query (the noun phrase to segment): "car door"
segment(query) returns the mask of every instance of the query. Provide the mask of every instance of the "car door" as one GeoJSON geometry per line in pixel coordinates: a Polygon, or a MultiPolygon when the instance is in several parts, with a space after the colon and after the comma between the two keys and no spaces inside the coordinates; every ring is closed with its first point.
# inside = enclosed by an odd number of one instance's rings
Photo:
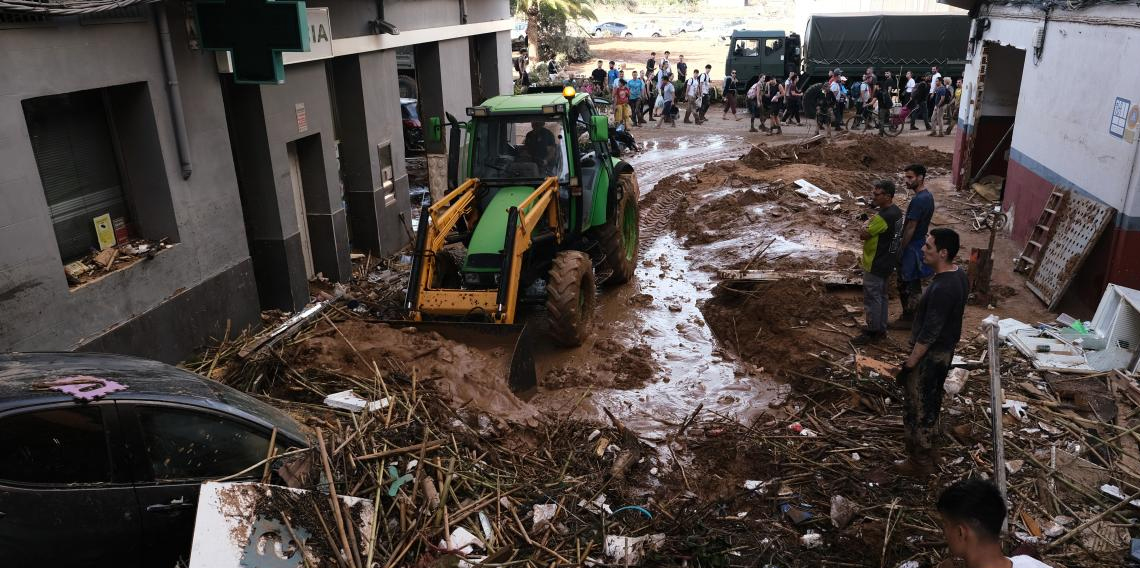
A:
{"type": "MultiPolygon", "coordinates": [[[[129,443],[128,449],[137,481],[135,487],[142,519],[143,555],[154,566],[173,566],[176,561],[188,559],[191,546],[200,484],[205,481],[222,478],[238,473],[266,458],[271,431],[235,416],[200,407],[172,403],[119,401],[117,405],[129,443]]],[[[262,472],[257,469],[235,479],[244,480],[259,478],[262,472]]],[[[287,442],[279,436],[278,453],[284,453],[287,442]]]]}
{"type": "Polygon", "coordinates": [[[126,462],[114,404],[110,402],[47,404],[0,414],[0,557],[4,566],[140,566],[141,525],[132,481],[126,462]]]}

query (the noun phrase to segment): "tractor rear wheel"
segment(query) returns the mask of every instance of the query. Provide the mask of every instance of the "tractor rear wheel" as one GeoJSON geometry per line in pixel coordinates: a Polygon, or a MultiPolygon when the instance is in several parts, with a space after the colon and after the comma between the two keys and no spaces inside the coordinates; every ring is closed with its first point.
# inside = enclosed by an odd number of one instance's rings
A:
{"type": "Polygon", "coordinates": [[[635,175],[631,172],[618,175],[618,185],[622,196],[615,209],[613,216],[603,225],[596,230],[594,236],[605,255],[605,264],[613,273],[608,281],[618,284],[626,282],[632,278],[637,264],[639,233],[639,211],[638,207],[639,189],[635,175]]]}
{"type": "Polygon", "coordinates": [[[549,277],[546,288],[547,294],[546,306],[548,314],[550,331],[553,338],[557,343],[571,347],[581,345],[589,335],[596,306],[596,288],[592,264],[588,255],[580,251],[563,251],[556,255],[549,273],[549,277]]]}

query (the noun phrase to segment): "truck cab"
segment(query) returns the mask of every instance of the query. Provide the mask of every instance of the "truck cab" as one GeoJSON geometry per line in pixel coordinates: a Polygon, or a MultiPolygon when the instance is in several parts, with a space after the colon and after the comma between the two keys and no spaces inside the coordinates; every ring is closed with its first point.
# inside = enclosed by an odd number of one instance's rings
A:
{"type": "Polygon", "coordinates": [[[779,30],[760,31],[738,30],[731,33],[725,71],[726,75],[735,69],[738,76],[750,86],[759,80],[760,75],[786,77],[790,72],[799,70],[801,57],[800,40],[797,34],[786,34],[779,30]]]}

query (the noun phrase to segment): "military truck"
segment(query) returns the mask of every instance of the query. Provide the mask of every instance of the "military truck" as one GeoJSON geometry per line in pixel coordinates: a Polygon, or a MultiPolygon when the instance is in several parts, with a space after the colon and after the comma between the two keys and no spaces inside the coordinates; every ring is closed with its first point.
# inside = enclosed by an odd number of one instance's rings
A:
{"type": "Polygon", "coordinates": [[[820,91],[815,85],[827,79],[828,71],[838,68],[850,79],[861,77],[868,66],[873,66],[879,74],[889,69],[898,77],[903,77],[906,71],[929,72],[931,65],[938,65],[943,75],[960,77],[964,71],[971,18],[965,15],[852,14],[848,15],[816,15],[810,18],[803,39],[796,33],[786,34],[782,31],[734,31],[730,39],[725,74],[733,69],[751,85],[763,74],[784,78],[793,70],[801,73],[799,84],[805,95],[804,109],[813,112],[814,95],[820,91]]]}

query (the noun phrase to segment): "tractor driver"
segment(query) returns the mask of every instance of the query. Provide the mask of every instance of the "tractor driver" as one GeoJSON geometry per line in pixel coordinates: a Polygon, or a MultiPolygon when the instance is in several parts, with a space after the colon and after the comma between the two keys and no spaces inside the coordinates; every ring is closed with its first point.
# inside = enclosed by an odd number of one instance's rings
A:
{"type": "Polygon", "coordinates": [[[557,138],[546,126],[544,121],[531,121],[531,130],[525,136],[523,145],[527,155],[535,162],[542,175],[558,175],[552,169],[557,166],[557,138]]]}

